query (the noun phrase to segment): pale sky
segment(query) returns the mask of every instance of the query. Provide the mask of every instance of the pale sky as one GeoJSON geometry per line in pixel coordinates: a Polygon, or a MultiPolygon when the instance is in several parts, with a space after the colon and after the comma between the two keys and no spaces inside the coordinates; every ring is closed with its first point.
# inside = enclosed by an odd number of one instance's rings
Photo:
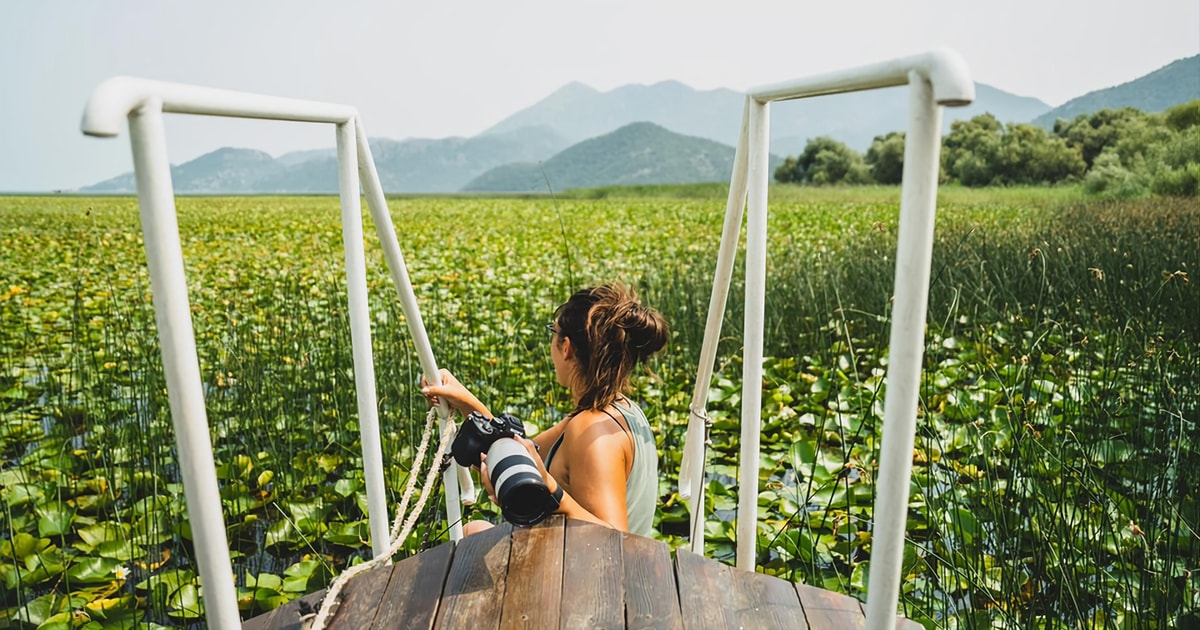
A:
{"type": "MultiPolygon", "coordinates": [[[[948,46],[963,55],[977,81],[1055,105],[1090,91],[1120,84],[1200,51],[1200,3],[1195,0],[958,0],[860,1],[744,0],[635,1],[549,0],[385,2],[300,0],[171,2],[160,0],[5,0],[0,8],[0,191],[40,191],[75,188],[132,170],[127,131],[114,140],[83,137],[78,120],[92,88],[109,75],[127,75],[354,105],[360,110],[369,135],[395,138],[472,136],[574,80],[602,89],[674,79],[699,89],[724,87],[736,90],[948,46]]],[[[225,145],[257,148],[272,154],[333,145],[332,127],[168,115],[167,126],[170,160],[178,164],[225,145]]]]}

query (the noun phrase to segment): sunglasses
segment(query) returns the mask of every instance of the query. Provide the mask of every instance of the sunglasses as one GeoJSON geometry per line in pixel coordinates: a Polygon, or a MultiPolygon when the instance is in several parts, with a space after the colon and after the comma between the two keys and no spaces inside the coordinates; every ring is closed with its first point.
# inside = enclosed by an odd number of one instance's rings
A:
{"type": "Polygon", "coordinates": [[[556,326],[553,322],[545,324],[546,329],[553,335],[558,334],[559,331],[556,326]]]}

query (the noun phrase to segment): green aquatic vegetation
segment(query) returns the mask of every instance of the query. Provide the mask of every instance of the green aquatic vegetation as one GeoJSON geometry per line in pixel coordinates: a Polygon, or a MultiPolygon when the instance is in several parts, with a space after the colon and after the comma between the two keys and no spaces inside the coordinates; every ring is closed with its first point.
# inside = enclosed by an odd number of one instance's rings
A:
{"type": "MultiPolygon", "coordinates": [[[[1064,190],[949,190],[941,196],[901,598],[902,613],[933,627],[1183,627],[1197,616],[1200,504],[1190,472],[1197,469],[1200,289],[1194,278],[1200,250],[1200,210],[1174,199],[1082,205],[1064,190]]],[[[176,456],[134,200],[47,197],[0,199],[0,522],[0,627],[82,627],[177,626],[202,621],[203,610],[176,456]]],[[[247,618],[322,587],[341,570],[369,555],[337,202],[331,198],[180,198],[179,215],[199,358],[240,607],[247,618]]],[[[437,358],[496,408],[515,412],[533,428],[549,426],[571,406],[553,382],[543,325],[575,282],[626,279],[672,323],[671,344],[636,381],[636,394],[656,426],[660,450],[659,537],[681,545],[689,516],[674,487],[725,204],[723,194],[638,197],[608,192],[562,199],[393,199],[394,220],[437,358]]],[[[886,188],[772,191],[757,549],[761,571],[864,597],[871,552],[871,520],[883,410],[898,190],[886,188]]],[[[375,239],[367,230],[368,283],[389,505],[395,506],[410,473],[431,463],[413,461],[425,412],[413,346],[375,239]]],[[[708,462],[707,555],[733,561],[741,404],[741,304],[729,303],[709,405],[714,424],[708,462]]],[[[401,553],[410,554],[446,541],[448,525],[437,501],[431,501],[401,553]]],[[[497,516],[486,501],[465,509],[468,517],[497,516]]]]}

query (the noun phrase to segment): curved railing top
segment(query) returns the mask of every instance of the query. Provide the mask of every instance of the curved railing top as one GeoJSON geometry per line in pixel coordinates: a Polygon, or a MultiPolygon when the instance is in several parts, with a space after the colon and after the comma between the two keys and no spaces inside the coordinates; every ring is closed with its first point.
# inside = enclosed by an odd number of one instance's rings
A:
{"type": "Polygon", "coordinates": [[[965,106],[975,99],[975,86],[966,63],[958,53],[949,49],[936,49],[929,52],[908,57],[756,87],[748,91],[749,96],[760,102],[800,98],[904,85],[909,83],[909,72],[916,71],[931,82],[935,103],[945,106],[965,106]]]}
{"type": "Polygon", "coordinates": [[[124,76],[117,76],[105,80],[94,89],[85,107],[81,127],[84,134],[101,137],[113,137],[119,135],[128,115],[152,98],[161,99],[163,112],[296,121],[303,122],[343,123],[358,117],[357,109],[351,106],[271,96],[124,76]]]}

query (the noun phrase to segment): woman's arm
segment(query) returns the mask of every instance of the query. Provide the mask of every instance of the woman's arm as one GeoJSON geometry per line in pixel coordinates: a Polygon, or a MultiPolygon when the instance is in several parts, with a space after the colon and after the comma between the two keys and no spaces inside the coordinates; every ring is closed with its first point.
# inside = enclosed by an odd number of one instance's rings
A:
{"type": "Polygon", "coordinates": [[[488,417],[492,416],[490,411],[446,369],[440,369],[440,376],[443,383],[439,386],[429,385],[422,379],[422,393],[431,406],[436,406],[443,397],[451,408],[459,411],[465,416],[473,412],[479,412],[488,417]]]}
{"type": "MultiPolygon", "coordinates": [[[[556,425],[557,434],[567,433],[566,438],[556,458],[562,458],[569,471],[570,489],[564,489],[564,496],[558,512],[572,518],[607,525],[624,531],[628,531],[628,515],[626,501],[627,464],[632,452],[628,437],[622,428],[601,412],[582,412],[570,422],[556,425]]],[[[558,487],[558,481],[547,471],[532,444],[527,444],[549,489],[554,492],[558,487]]]]}
{"type": "Polygon", "coordinates": [[[543,458],[544,456],[562,434],[569,419],[564,419],[547,429],[530,438],[536,445],[543,458]]]}

